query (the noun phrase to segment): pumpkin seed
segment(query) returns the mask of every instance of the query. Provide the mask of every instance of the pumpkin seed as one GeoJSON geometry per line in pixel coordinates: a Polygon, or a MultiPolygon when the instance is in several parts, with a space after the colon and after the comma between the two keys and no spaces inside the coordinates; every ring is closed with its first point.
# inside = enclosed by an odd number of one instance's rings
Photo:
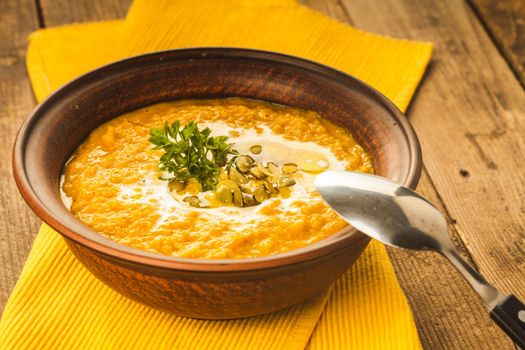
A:
{"type": "Polygon", "coordinates": [[[274,176],[274,174],[267,168],[261,163],[259,162],[257,162],[257,169],[261,172],[267,176],[274,176]]]}
{"type": "Polygon", "coordinates": [[[246,155],[240,155],[235,162],[237,168],[240,172],[245,173],[249,172],[253,165],[254,161],[250,156],[246,155]]]}
{"type": "Polygon", "coordinates": [[[297,164],[293,163],[285,163],[281,168],[284,174],[289,174],[297,172],[298,168],[297,164]]]}
{"type": "Polygon", "coordinates": [[[201,206],[201,202],[199,198],[195,196],[188,196],[184,198],[183,197],[183,201],[188,203],[190,206],[200,208],[201,206]]]}
{"type": "Polygon", "coordinates": [[[233,199],[233,197],[232,190],[225,185],[221,183],[220,182],[215,191],[215,195],[218,200],[223,203],[227,204],[232,203],[233,199]]]}
{"type": "Polygon", "coordinates": [[[266,177],[266,174],[262,171],[261,170],[257,165],[256,167],[252,167],[249,171],[254,177],[258,179],[262,179],[266,177]]]}
{"type": "Polygon", "coordinates": [[[243,193],[242,195],[245,206],[252,206],[256,204],[256,202],[253,197],[252,195],[243,193]]]}
{"type": "Polygon", "coordinates": [[[187,196],[183,198],[183,201],[186,202],[190,203],[191,202],[199,201],[199,198],[195,196],[187,196]]]}
{"type": "Polygon", "coordinates": [[[265,188],[270,194],[275,192],[275,190],[273,184],[269,181],[264,181],[263,185],[264,185],[265,188]]]}
{"type": "Polygon", "coordinates": [[[240,186],[241,192],[248,194],[253,194],[254,190],[254,188],[252,186],[248,185],[242,185],[240,186]]]}
{"type": "Polygon", "coordinates": [[[278,179],[278,187],[282,187],[284,186],[289,187],[295,185],[296,181],[292,178],[285,176],[283,176],[278,179]]]}
{"type": "Polygon", "coordinates": [[[258,186],[254,191],[254,199],[259,203],[261,203],[269,198],[269,194],[268,193],[265,189],[264,186],[258,186]]]}
{"type": "Polygon", "coordinates": [[[266,166],[271,173],[275,176],[281,175],[282,173],[281,167],[280,169],[275,163],[271,162],[268,162],[266,166]]]}
{"type": "Polygon", "coordinates": [[[249,180],[234,167],[232,166],[229,171],[229,179],[237,183],[238,184],[246,184],[248,181],[249,180]]]}
{"type": "Polygon", "coordinates": [[[235,182],[231,180],[223,180],[218,183],[217,187],[220,185],[226,186],[228,188],[232,191],[239,189],[239,185],[235,182]]]}
{"type": "Polygon", "coordinates": [[[243,203],[244,204],[242,192],[241,193],[240,189],[237,189],[233,191],[233,204],[239,207],[243,207],[243,203]]]}
{"type": "Polygon", "coordinates": [[[250,150],[253,154],[257,155],[261,153],[262,151],[262,147],[259,145],[253,145],[255,146],[251,146],[250,150]]]}

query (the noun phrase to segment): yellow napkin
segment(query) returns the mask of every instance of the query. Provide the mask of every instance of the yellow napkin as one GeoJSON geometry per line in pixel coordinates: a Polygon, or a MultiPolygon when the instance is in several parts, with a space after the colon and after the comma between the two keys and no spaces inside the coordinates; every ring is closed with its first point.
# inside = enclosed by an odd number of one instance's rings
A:
{"type": "MultiPolygon", "coordinates": [[[[421,349],[420,343],[409,307],[396,279],[384,247],[373,241],[353,267],[335,283],[333,289],[299,304],[278,312],[247,319],[227,321],[209,321],[184,319],[143,306],[121,296],[94,278],[70,253],[60,235],[43,224],[19,280],[5,308],[0,324],[0,349],[305,349],[421,349]]],[[[390,98],[402,109],[406,108],[430,58],[432,48],[429,44],[390,39],[364,32],[340,23],[289,0],[214,1],[206,0],[153,1],[135,0],[125,21],[116,21],[82,24],[42,30],[31,34],[27,58],[28,69],[36,96],[39,101],[69,79],[114,59],[144,52],[180,47],[203,46],[235,46],[267,49],[298,55],[330,65],[359,77],[377,88],[390,98]]]]}

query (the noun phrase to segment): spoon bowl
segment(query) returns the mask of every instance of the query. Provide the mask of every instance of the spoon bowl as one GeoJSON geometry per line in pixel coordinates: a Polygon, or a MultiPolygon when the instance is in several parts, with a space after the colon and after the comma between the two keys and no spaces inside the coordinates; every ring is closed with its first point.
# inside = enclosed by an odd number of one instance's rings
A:
{"type": "Polygon", "coordinates": [[[402,248],[420,250],[440,250],[444,248],[450,248],[451,244],[447,232],[447,223],[443,215],[427,200],[415,192],[383,177],[353,172],[328,171],[316,176],[315,183],[318,191],[329,205],[340,215],[354,227],[367,235],[388,245],[402,248]]]}

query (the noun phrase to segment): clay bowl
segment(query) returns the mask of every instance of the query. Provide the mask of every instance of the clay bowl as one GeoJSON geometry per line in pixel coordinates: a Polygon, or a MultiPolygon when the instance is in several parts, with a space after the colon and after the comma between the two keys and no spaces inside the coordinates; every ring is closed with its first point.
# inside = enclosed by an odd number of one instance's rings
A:
{"type": "Polygon", "coordinates": [[[368,244],[369,238],[350,227],[318,243],[282,254],[253,259],[207,260],[176,258],[149,253],[117,244],[101,236],[76,220],[63,204],[59,195],[59,180],[65,163],[83,140],[99,125],[120,114],[162,101],[185,99],[239,97],[256,99],[313,110],[351,131],[357,140],[373,157],[377,173],[414,188],[418,181],[422,166],[420,149],[416,136],[403,114],[380,93],[357,79],[328,67],[298,58],[270,52],[227,48],[195,48],[154,53],[128,59],[105,66],[80,77],[59,89],[36,108],[22,126],[14,146],[13,167],[17,184],[24,198],[39,217],[63,236],[72,252],[93,274],[113,289],[139,302],[186,317],[210,319],[225,319],[251,316],[277,310],[299,302],[324,290],[351,266],[368,244]]]}

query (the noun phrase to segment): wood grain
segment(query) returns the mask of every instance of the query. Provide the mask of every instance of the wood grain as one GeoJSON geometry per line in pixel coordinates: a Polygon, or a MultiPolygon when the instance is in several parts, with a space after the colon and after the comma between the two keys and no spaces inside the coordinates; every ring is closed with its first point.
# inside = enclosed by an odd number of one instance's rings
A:
{"type": "Polygon", "coordinates": [[[108,1],[100,0],[87,1],[49,0],[40,0],[40,7],[42,16],[46,26],[55,26],[68,24],[76,22],[98,21],[102,20],[119,19],[124,18],[131,3],[131,0],[112,0],[108,1]]]}
{"type": "Polygon", "coordinates": [[[426,168],[449,212],[456,221],[455,227],[483,273],[498,285],[523,297],[525,289],[525,264],[520,247],[525,244],[525,194],[523,190],[525,182],[525,172],[522,165],[525,159],[525,146],[523,137],[525,130],[525,93],[492,42],[467,5],[458,0],[444,3],[424,0],[408,3],[391,0],[373,4],[365,1],[345,1],[346,8],[360,19],[357,25],[366,29],[397,36],[429,40],[435,43],[435,58],[411,110],[411,120],[418,132],[423,146],[426,168]],[[394,19],[377,20],[379,12],[394,19]],[[364,16],[374,12],[376,16],[364,16]]]}
{"type": "Polygon", "coordinates": [[[39,225],[39,221],[26,205],[19,194],[12,176],[11,165],[11,148],[18,128],[35,104],[25,70],[25,55],[26,37],[32,31],[38,29],[38,22],[34,5],[32,1],[3,1],[0,13],[0,161],[0,199],[1,203],[0,210],[0,314],[3,309],[8,296],[15,284],[24,263],[33,238],[39,225]]]}
{"type": "MultiPolygon", "coordinates": [[[[454,226],[482,274],[503,290],[514,293],[523,300],[525,296],[525,262],[524,255],[525,235],[525,194],[523,190],[525,182],[524,160],[525,93],[494,44],[467,4],[458,0],[439,2],[424,0],[407,2],[387,0],[382,2],[342,1],[344,8],[352,14],[358,26],[364,29],[397,37],[432,41],[435,45],[434,59],[426,78],[411,108],[411,120],[422,142],[426,167],[431,180],[454,221],[454,226]]],[[[485,337],[486,328],[461,326],[464,336],[478,342],[485,337]]],[[[469,323],[465,316],[451,324],[469,323]]],[[[496,347],[496,339],[491,338],[486,347],[496,347]]],[[[514,348],[510,343],[503,348],[514,348]]]]}
{"type": "Polygon", "coordinates": [[[523,87],[525,87],[525,1],[521,0],[502,0],[498,1],[488,0],[468,0],[500,51],[504,56],[520,81],[523,87]]]}

